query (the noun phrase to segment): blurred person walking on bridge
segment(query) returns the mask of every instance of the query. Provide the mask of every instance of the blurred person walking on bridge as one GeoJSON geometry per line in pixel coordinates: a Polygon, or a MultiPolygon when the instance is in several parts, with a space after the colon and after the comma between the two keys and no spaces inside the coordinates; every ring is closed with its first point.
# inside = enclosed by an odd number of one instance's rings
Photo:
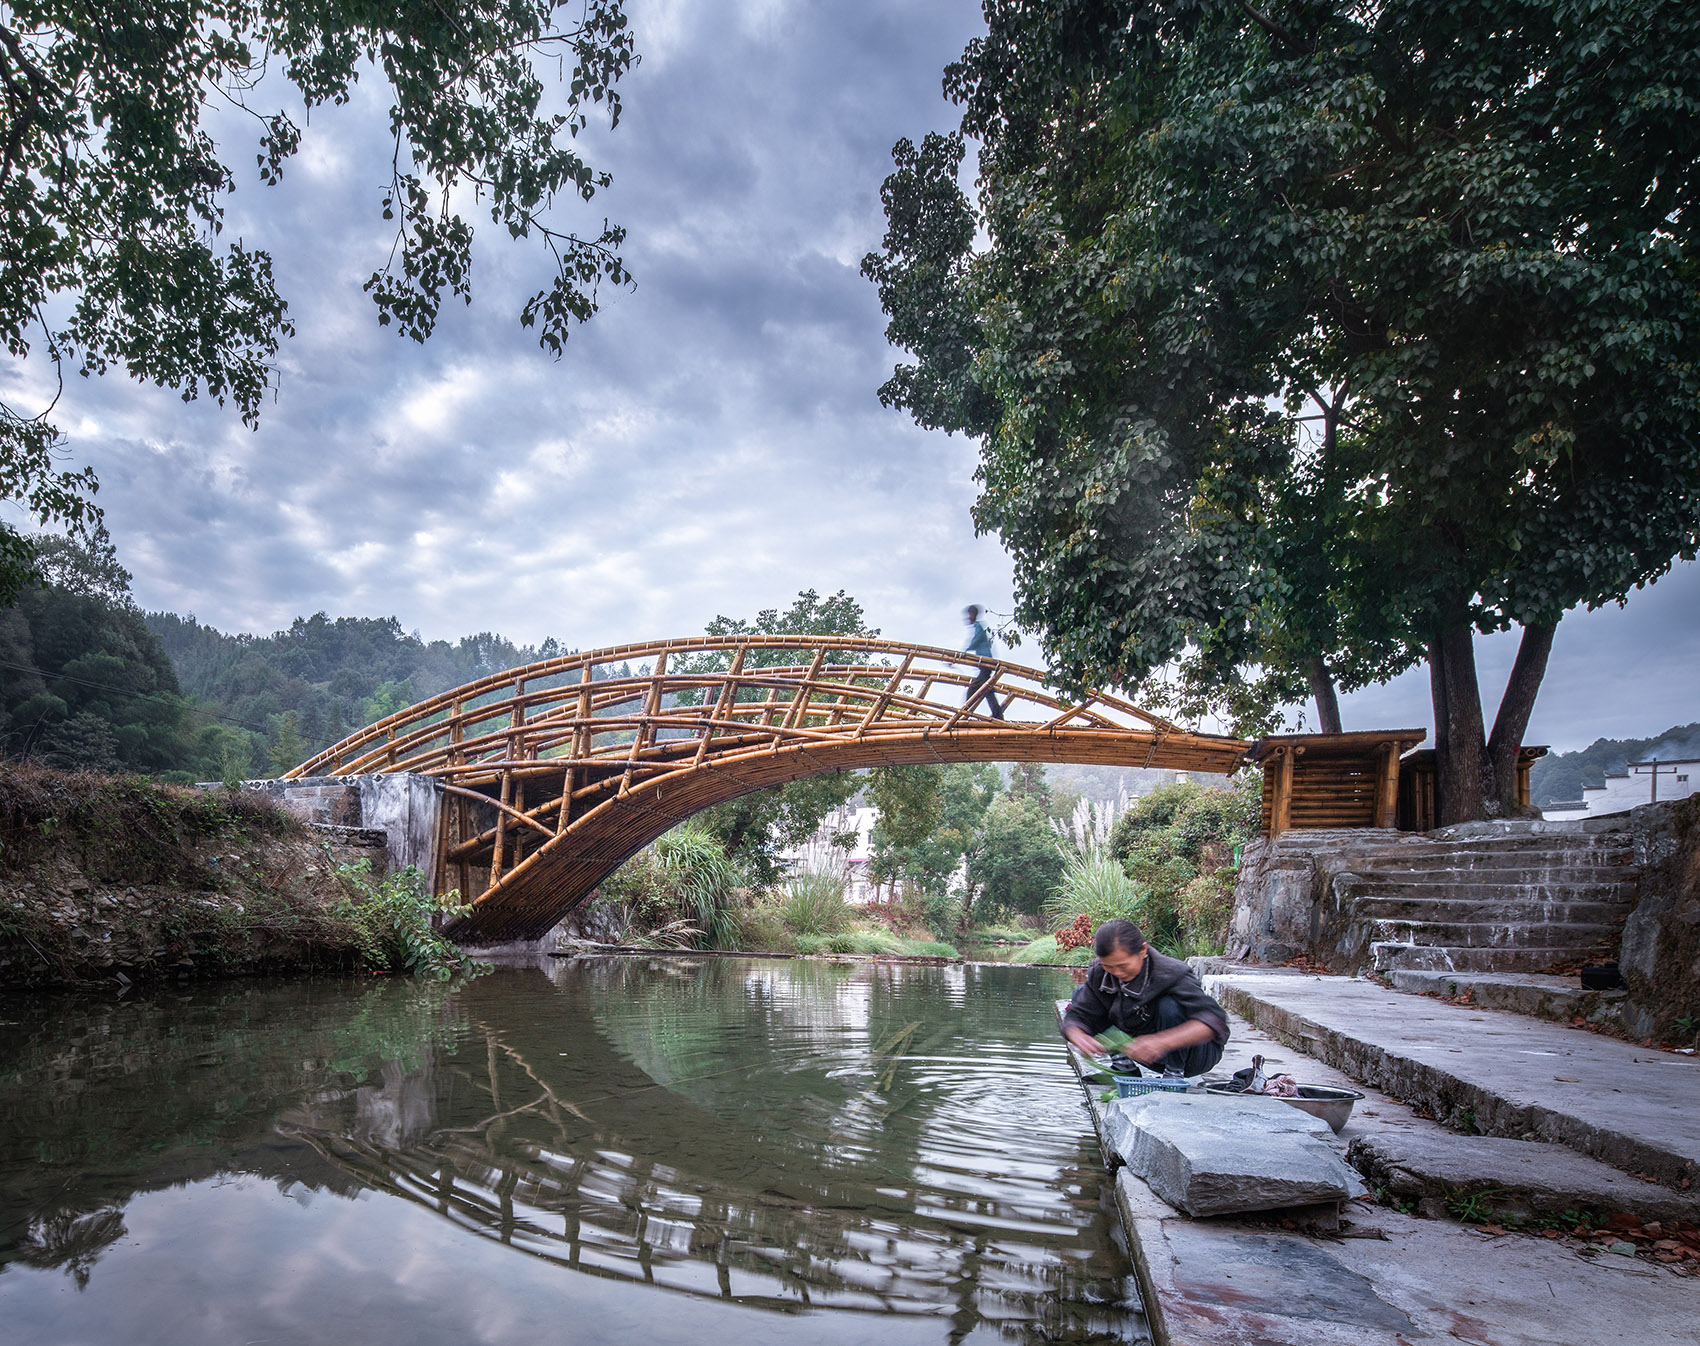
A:
{"type": "MultiPolygon", "coordinates": [[[[991,637],[985,626],[979,620],[980,608],[976,605],[968,605],[963,612],[963,618],[969,629],[964,651],[988,660],[994,657],[991,637]]],[[[971,708],[979,697],[984,697],[992,717],[1000,720],[1004,719],[1001,707],[990,690],[979,691],[992,677],[992,669],[980,668],[967,686],[964,703],[965,708],[971,708]]]]}

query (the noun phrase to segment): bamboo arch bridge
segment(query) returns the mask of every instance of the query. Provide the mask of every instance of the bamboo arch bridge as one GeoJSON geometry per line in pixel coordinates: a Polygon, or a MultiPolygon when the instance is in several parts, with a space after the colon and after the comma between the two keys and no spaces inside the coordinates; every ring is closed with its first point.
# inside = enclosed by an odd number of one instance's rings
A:
{"type": "Polygon", "coordinates": [[[434,886],[471,895],[473,912],[447,933],[473,944],[540,937],[626,859],[676,824],[714,803],[815,774],[874,766],[1030,760],[1228,773],[1240,766],[1248,746],[1244,741],[1189,732],[1105,692],[1069,699],[1047,689],[1040,671],[934,647],[848,636],[765,635],[670,640],[608,648],[533,663],[467,684],[375,722],[296,767],[285,779],[414,772],[442,783],[434,886]],[[964,707],[966,687],[982,669],[1007,718],[993,718],[984,699],[964,707]]]}

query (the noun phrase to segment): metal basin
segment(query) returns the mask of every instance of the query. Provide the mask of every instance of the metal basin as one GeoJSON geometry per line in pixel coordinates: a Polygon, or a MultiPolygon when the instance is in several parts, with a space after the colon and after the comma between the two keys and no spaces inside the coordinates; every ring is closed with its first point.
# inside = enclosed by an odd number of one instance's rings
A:
{"type": "Polygon", "coordinates": [[[1285,1103],[1324,1120],[1335,1133],[1339,1132],[1349,1118],[1354,1105],[1365,1096],[1354,1090],[1334,1086],[1298,1084],[1299,1097],[1282,1097],[1266,1095],[1248,1094],[1224,1084],[1206,1084],[1205,1093],[1239,1097],[1266,1098],[1273,1102],[1285,1103]]]}

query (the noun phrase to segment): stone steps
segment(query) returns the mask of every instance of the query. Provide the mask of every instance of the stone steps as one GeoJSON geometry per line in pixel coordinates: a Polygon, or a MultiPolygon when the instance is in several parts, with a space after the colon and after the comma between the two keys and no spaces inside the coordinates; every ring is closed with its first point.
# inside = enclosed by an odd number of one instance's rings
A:
{"type": "Polygon", "coordinates": [[[1577,976],[1562,977],[1548,974],[1456,972],[1401,969],[1391,971],[1386,978],[1396,990],[1451,997],[1468,994],[1474,1006],[1570,1023],[1576,1018],[1592,1016],[1626,996],[1625,991],[1594,991],[1583,988],[1577,976]]]}
{"type": "Polygon", "coordinates": [[[1628,832],[1539,821],[1463,825],[1420,836],[1387,832],[1287,832],[1250,855],[1237,896],[1232,948],[1273,963],[1308,955],[1338,971],[1396,968],[1525,973],[1560,971],[1616,958],[1623,931],[1640,899],[1640,878],[1628,832]]]}
{"type": "Polygon", "coordinates": [[[1403,890],[1383,896],[1354,894],[1354,911],[1362,918],[1382,921],[1511,922],[1606,925],[1618,926],[1633,903],[1584,899],[1495,896],[1484,890],[1479,896],[1418,897],[1403,890]]]}
{"type": "Polygon", "coordinates": [[[1632,899],[1637,886],[1634,868],[1624,866],[1593,866],[1549,867],[1517,866],[1513,867],[1463,869],[1454,867],[1401,870],[1390,868],[1357,869],[1338,876],[1340,881],[1372,886],[1385,885],[1426,889],[1460,885],[1504,887],[1539,886],[1557,888],[1587,888],[1626,894],[1632,899]]]}
{"type": "Polygon", "coordinates": [[[1228,1009],[1278,1038],[1357,1079],[1431,1113],[1443,1123],[1484,1134],[1555,1143],[1684,1192],[1700,1185],[1700,1063],[1693,1058],[1661,1052],[1550,1022],[1388,990],[1375,981],[1343,977],[1208,975],[1205,987],[1228,1009]]]}
{"type": "Polygon", "coordinates": [[[1430,945],[1396,941],[1372,941],[1369,947],[1370,963],[1377,971],[1409,970],[1540,973],[1571,969],[1608,960],[1616,954],[1615,938],[1611,943],[1581,946],[1575,945],[1498,948],[1430,945]]]}
{"type": "Polygon", "coordinates": [[[1377,918],[1366,923],[1374,941],[1431,945],[1449,948],[1499,949],[1545,947],[1593,947],[1610,943],[1617,938],[1619,927],[1616,923],[1456,921],[1377,918]]]}
{"type": "Polygon", "coordinates": [[[1352,860],[1352,868],[1334,877],[1331,888],[1344,918],[1340,947],[1348,956],[1381,971],[1537,973],[1564,970],[1613,958],[1639,892],[1631,848],[1619,834],[1542,832],[1450,839],[1429,838],[1419,845],[1378,846],[1352,860]]]}

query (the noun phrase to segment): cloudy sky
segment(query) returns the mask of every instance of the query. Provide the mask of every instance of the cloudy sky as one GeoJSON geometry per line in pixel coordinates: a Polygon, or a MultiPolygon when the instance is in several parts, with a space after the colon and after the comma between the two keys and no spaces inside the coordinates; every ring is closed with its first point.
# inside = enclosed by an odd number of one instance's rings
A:
{"type": "MultiPolygon", "coordinates": [[[[59,412],[76,456],[97,466],[110,526],[142,606],[191,613],[219,629],[271,632],[301,614],[392,616],[431,639],[490,629],[530,643],[550,634],[581,648],[697,631],[715,614],[750,615],[808,588],[850,591],[888,636],[956,644],[962,603],[1011,610],[1011,566],[999,543],[972,532],[974,446],[921,431],[874,396],[892,361],[875,292],[856,268],[884,231],[878,193],[894,140],[955,124],[939,75],[979,26],[978,0],[631,0],[642,64],[622,84],[627,111],[617,132],[593,137],[593,159],[616,177],[587,213],[563,206],[560,222],[594,233],[605,213],[631,230],[626,257],[637,278],[552,361],[516,323],[520,304],[544,279],[537,253],[490,237],[476,247],[473,306],[450,305],[426,348],[380,330],[360,285],[388,249],[377,206],[388,175],[384,107],[372,82],[347,107],[317,112],[280,189],[243,177],[226,229],[272,252],[300,334],[285,347],[280,391],[252,433],[230,412],[113,378],[72,387],[59,412]]],[[[1622,610],[1570,617],[1561,628],[1531,739],[1569,747],[1700,719],[1700,569],[1688,565],[1622,610]]],[[[1419,672],[1346,700],[1348,727],[1429,723],[1426,680],[1419,672]]],[[[1482,642],[1483,689],[1496,699],[1512,654],[1507,639],[1482,642]]],[[[221,127],[232,164],[252,163],[240,124],[221,127]]]]}

